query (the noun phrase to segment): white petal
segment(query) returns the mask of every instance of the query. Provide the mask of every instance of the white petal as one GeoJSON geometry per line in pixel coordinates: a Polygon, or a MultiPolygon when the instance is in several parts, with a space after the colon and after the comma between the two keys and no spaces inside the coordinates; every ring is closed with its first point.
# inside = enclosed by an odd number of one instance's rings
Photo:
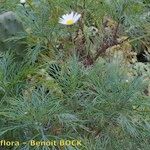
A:
{"type": "Polygon", "coordinates": [[[69,15],[67,14],[65,15],[63,15],[62,18],[65,19],[67,19],[65,18],[69,15]]]}
{"type": "Polygon", "coordinates": [[[66,20],[70,20],[74,19],[70,16],[66,17],[66,20]]]}
{"type": "Polygon", "coordinates": [[[62,24],[66,21],[62,20],[57,21],[61,24],[62,24]]]}
{"type": "Polygon", "coordinates": [[[73,17],[76,17],[78,14],[79,13],[75,13],[73,17]]]}
{"type": "Polygon", "coordinates": [[[67,23],[63,20],[58,22],[61,24],[65,24],[67,23]]]}
{"type": "Polygon", "coordinates": [[[71,12],[69,16],[71,17],[69,18],[73,18],[74,14],[74,12],[71,12]]]}
{"type": "Polygon", "coordinates": [[[63,18],[59,18],[60,22],[61,21],[65,20],[63,18]]]}
{"type": "Polygon", "coordinates": [[[76,22],[80,19],[81,15],[82,14],[79,14],[74,17],[74,22],[76,22]]]}

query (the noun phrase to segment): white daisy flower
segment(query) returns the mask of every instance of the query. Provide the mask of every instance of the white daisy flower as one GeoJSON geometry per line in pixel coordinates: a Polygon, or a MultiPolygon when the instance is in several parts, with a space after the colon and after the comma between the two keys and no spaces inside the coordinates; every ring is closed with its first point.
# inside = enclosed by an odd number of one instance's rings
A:
{"type": "Polygon", "coordinates": [[[26,2],[26,0],[20,0],[20,3],[24,5],[26,2]]]}
{"type": "Polygon", "coordinates": [[[76,13],[72,12],[70,14],[66,14],[61,17],[59,21],[59,23],[66,25],[72,25],[78,21],[80,19],[81,15],[81,14],[76,13]]]}

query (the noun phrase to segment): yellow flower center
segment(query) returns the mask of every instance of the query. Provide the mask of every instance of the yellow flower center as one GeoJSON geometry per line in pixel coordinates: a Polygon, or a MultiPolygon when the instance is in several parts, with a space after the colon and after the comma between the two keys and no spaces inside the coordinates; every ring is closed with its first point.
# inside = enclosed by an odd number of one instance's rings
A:
{"type": "Polygon", "coordinates": [[[70,19],[66,21],[67,26],[68,25],[72,25],[74,23],[73,19],[70,19]]]}

